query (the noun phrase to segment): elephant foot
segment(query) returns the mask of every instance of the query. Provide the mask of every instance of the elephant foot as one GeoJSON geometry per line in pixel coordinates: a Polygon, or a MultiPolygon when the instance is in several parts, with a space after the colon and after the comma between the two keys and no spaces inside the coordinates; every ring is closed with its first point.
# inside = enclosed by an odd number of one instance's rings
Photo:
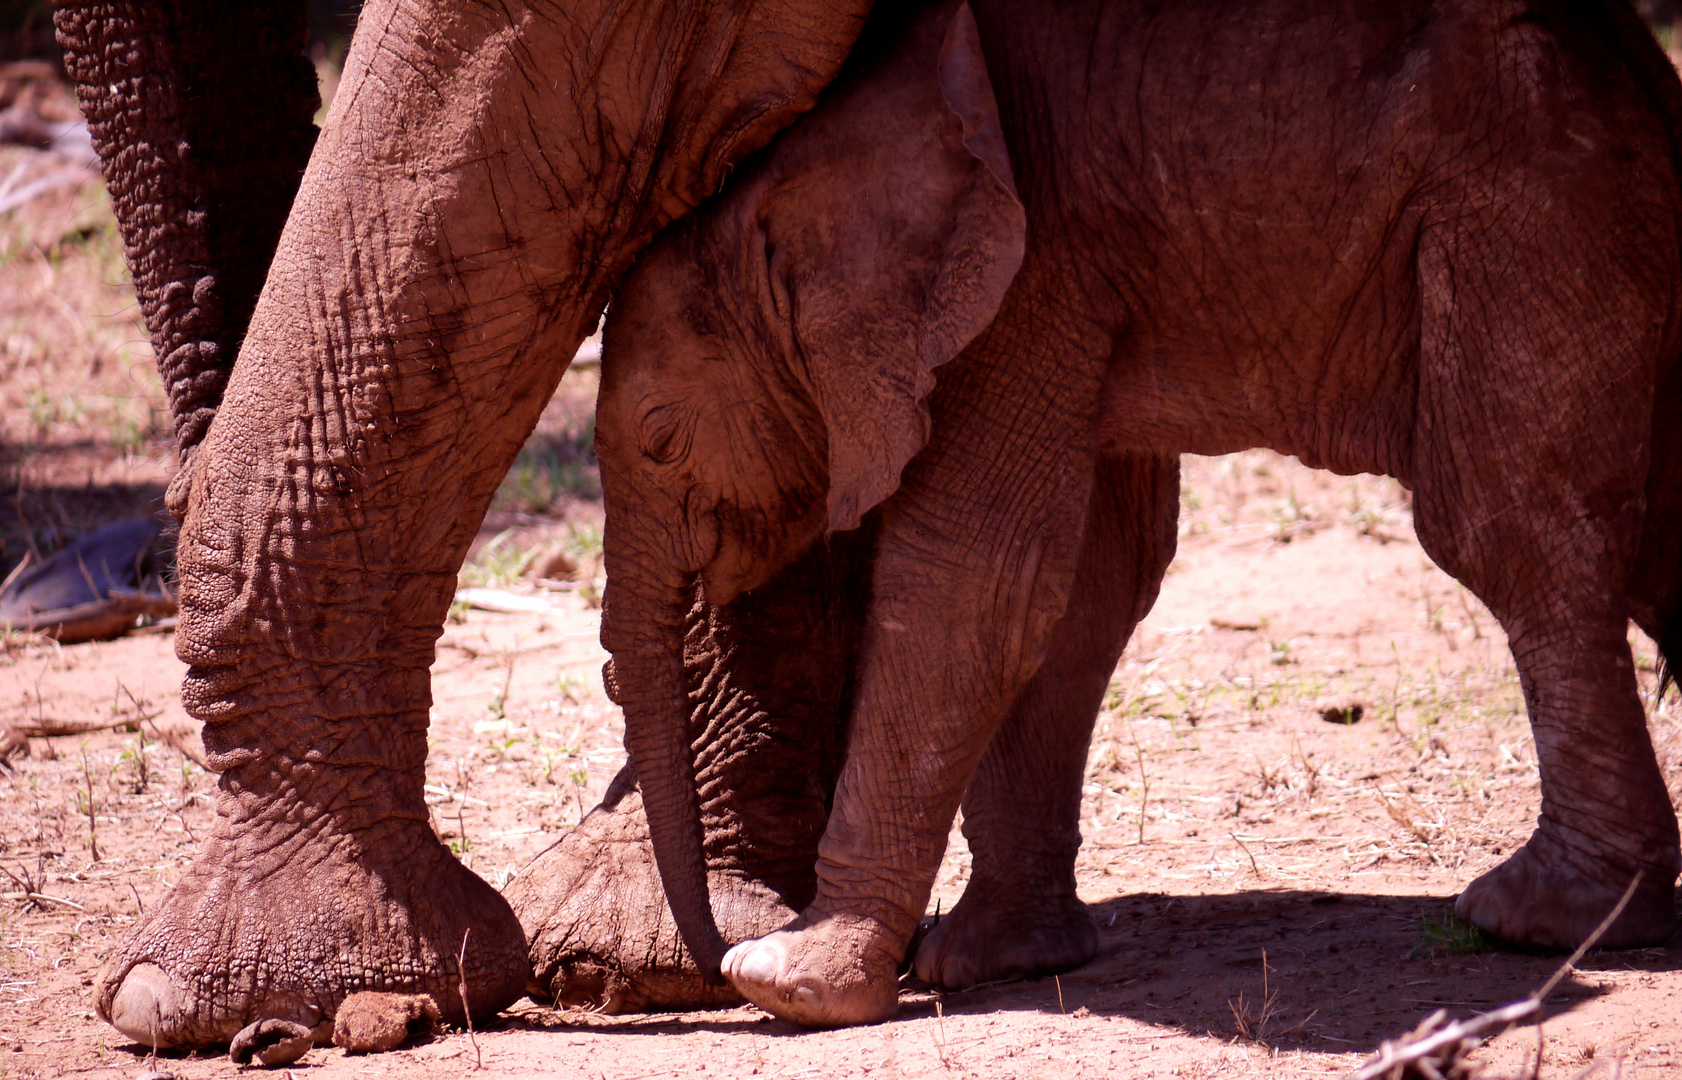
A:
{"type": "Polygon", "coordinates": [[[197,1048],[227,1042],[251,1023],[274,1018],[314,1028],[321,1042],[340,1003],[357,991],[373,990],[428,995],[448,1022],[460,1024],[464,1007],[458,988],[458,959],[464,944],[467,993],[474,1016],[491,1015],[520,997],[526,980],[525,947],[519,924],[499,893],[460,864],[422,821],[402,820],[349,833],[332,829],[327,818],[295,810],[232,823],[224,816],[202,854],[174,889],[131,930],[100,974],[95,991],[99,1015],[141,1046],[197,1048]]]}
{"type": "MultiPolygon", "coordinates": [[[[679,937],[658,874],[640,795],[626,780],[563,839],[543,852],[509,884],[506,895],[526,932],[532,971],[528,991],[534,996],[609,1013],[662,1009],[702,1009],[737,1005],[742,999],[730,986],[707,985],[679,937]]],[[[715,919],[727,941],[767,935],[796,916],[776,890],[737,871],[715,871],[708,875],[715,919]]]]}
{"type": "Polygon", "coordinates": [[[892,1018],[897,1008],[898,970],[905,946],[883,923],[865,916],[825,913],[809,907],[799,918],[779,931],[737,945],[726,954],[722,965],[725,976],[743,997],[774,1015],[806,1027],[823,1028],[876,1023],[892,1018]]]}
{"type": "MultiPolygon", "coordinates": [[[[1572,856],[1563,846],[1538,830],[1524,847],[1467,886],[1455,903],[1456,914],[1492,937],[1517,945],[1570,951],[1586,939],[1615,906],[1629,884],[1632,871],[1572,856]]],[[[1649,866],[1622,914],[1596,942],[1600,948],[1634,948],[1665,943],[1677,927],[1673,885],[1676,872],[1649,866]]]]}
{"type": "Polygon", "coordinates": [[[1073,895],[1023,896],[1017,891],[998,889],[974,879],[951,912],[928,927],[915,954],[914,969],[918,977],[930,985],[948,990],[961,990],[983,982],[1036,977],[1069,971],[1091,960],[1098,951],[1098,928],[1087,907],[1073,895]]]}

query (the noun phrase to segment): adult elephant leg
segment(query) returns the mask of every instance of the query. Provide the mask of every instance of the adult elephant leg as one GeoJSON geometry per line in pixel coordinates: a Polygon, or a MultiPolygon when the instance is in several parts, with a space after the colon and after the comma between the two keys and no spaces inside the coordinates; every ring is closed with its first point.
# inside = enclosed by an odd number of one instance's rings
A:
{"type": "Polygon", "coordinates": [[[849,733],[849,750],[820,852],[817,897],[797,921],[780,932],[737,946],[729,955],[725,973],[744,997],[785,1018],[816,1027],[871,1022],[891,1016],[896,1004],[898,967],[925,906],[958,802],[988,741],[1040,664],[1048,639],[1068,600],[1084,532],[1095,460],[1092,411],[1110,338],[1097,326],[1044,325],[1024,283],[1033,273],[1025,266],[993,327],[943,373],[929,404],[936,421],[928,448],[905,470],[901,489],[885,504],[849,733]]]}
{"type": "Polygon", "coordinates": [[[1080,844],[1079,811],[1091,730],[1110,677],[1132,631],[1152,606],[1176,545],[1179,466],[1176,458],[1133,453],[1099,459],[1086,535],[1067,612],[1055,626],[1044,661],[984,753],[964,796],[962,829],[973,855],[971,878],[959,903],[934,925],[918,947],[914,967],[922,980],[949,990],[986,981],[1069,971],[1097,953],[1097,926],[1076,893],[1074,862],[1080,844]]]}
{"type": "Polygon", "coordinates": [[[1672,890],[1680,865],[1677,822],[1650,742],[1627,639],[1629,608],[1624,598],[1640,542],[1650,452],[1646,433],[1662,356],[1673,355],[1677,344],[1667,322],[1679,268],[1665,240],[1678,214],[1673,178],[1607,179],[1599,167],[1573,175],[1554,162],[1546,172],[1501,184],[1473,181],[1480,209],[1421,238],[1422,356],[1412,481],[1416,522],[1424,549],[1488,605],[1508,634],[1534,735],[1542,798],[1537,828],[1524,846],[1468,886],[1457,901],[1457,913],[1497,938],[1528,945],[1566,949],[1583,942],[1639,872],[1641,881],[1628,907],[1600,941],[1608,947],[1662,943],[1676,926],[1672,890]],[[1488,190],[1523,193],[1520,205],[1487,202],[1488,190]],[[1557,287],[1557,266],[1573,266],[1571,286],[1557,287]],[[1655,191],[1654,204],[1635,203],[1627,191],[1655,191]],[[1624,246],[1605,244],[1607,234],[1630,238],[1624,246]]]}
{"type": "MultiPolygon", "coordinates": [[[[817,850],[844,750],[846,708],[866,600],[874,523],[819,545],[767,585],[718,608],[699,599],[687,621],[684,654],[693,710],[690,729],[701,802],[712,905],[721,933],[732,942],[766,934],[789,922],[814,897],[817,850]]],[[[708,986],[678,934],[658,876],[634,767],[628,763],[597,809],[515,878],[506,893],[529,938],[535,995],[612,1012],[649,1008],[704,1007],[740,1000],[729,986],[708,986]]]]}
{"type": "Polygon", "coordinates": [[[205,746],[220,776],[216,827],[180,884],[129,933],[100,976],[98,1009],[131,1038],[164,1046],[222,1042],[257,1017],[330,1018],[345,996],[361,988],[431,993],[447,1017],[462,1018],[457,978],[465,978],[471,1013],[496,1011],[526,986],[525,937],[503,898],[457,863],[431,832],[422,800],[431,661],[461,561],[495,487],[617,279],[652,232],[715,189],[725,170],[812,102],[855,38],[862,13],[845,5],[649,3],[592,0],[566,8],[385,0],[365,6],[340,89],[294,206],[226,393],[191,476],[179,558],[184,704],[205,723],[205,746]]]}
{"type": "Polygon", "coordinates": [[[320,104],[315,71],[303,54],[307,30],[306,3],[230,4],[220,0],[61,0],[53,14],[59,42],[106,179],[140,307],[148,326],[172,413],[182,467],[168,499],[177,516],[183,511],[191,461],[215,414],[317,134],[313,118],[320,104]]]}

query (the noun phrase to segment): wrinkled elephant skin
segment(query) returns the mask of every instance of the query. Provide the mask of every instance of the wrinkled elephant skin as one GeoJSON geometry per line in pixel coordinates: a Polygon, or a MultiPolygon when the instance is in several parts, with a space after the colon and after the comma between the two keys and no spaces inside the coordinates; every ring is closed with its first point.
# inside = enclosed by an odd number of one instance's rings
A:
{"type": "MultiPolygon", "coordinates": [[[[1643,884],[1603,942],[1626,947],[1663,941],[1673,930],[1678,828],[1647,734],[1625,630],[1631,618],[1682,662],[1682,381],[1679,351],[1682,85],[1622,0],[1391,4],[1368,0],[1035,5],[1023,0],[975,0],[873,21],[846,76],[712,205],[665,233],[614,300],[597,427],[608,516],[609,598],[604,626],[643,786],[680,792],[647,808],[660,865],[694,865],[682,611],[693,581],[718,605],[761,586],[805,549],[876,511],[870,594],[850,696],[847,753],[818,853],[815,896],[794,923],[730,951],[723,970],[745,997],[814,1027],[879,1019],[892,1012],[893,980],[923,909],[961,796],[978,868],[962,903],[919,947],[917,971],[943,985],[1081,961],[1092,937],[1071,906],[1079,767],[1104,681],[1172,553],[1175,456],[1266,446],[1336,472],[1392,474],[1409,487],[1425,551],[1489,606],[1508,634],[1537,743],[1543,807],[1530,844],[1465,889],[1458,911],[1500,939],[1559,948],[1582,941],[1638,871],[1643,884]]],[[[704,893],[677,892],[671,905],[687,940],[713,940],[704,893]]]]}
{"type": "Polygon", "coordinates": [[[528,981],[525,935],[502,896],[459,864],[433,833],[422,797],[431,662],[461,561],[494,491],[572,355],[636,253],[657,230],[717,190],[730,168],[809,107],[846,58],[868,5],[759,0],[458,5],[437,0],[378,0],[364,7],[339,89],[306,171],[314,79],[279,112],[297,128],[265,212],[285,229],[242,231],[238,161],[243,135],[217,130],[212,88],[244,77],[257,91],[298,82],[303,4],[259,5],[260,17],[121,0],[68,3],[56,21],[100,148],[175,412],[186,463],[169,496],[181,516],[179,653],[189,665],[183,703],[203,722],[207,756],[220,775],[215,832],[182,882],[123,939],[96,985],[97,1009],[136,1041],[166,1047],[224,1042],[255,1020],[328,1018],[353,990],[431,995],[450,1024],[463,1020],[456,959],[464,944],[468,1011],[492,1013],[520,995],[528,981]]]}

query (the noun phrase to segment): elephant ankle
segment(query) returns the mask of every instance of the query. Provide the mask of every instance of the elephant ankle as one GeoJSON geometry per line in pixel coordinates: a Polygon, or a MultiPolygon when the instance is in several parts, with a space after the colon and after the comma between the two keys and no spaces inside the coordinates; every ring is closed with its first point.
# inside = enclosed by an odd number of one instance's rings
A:
{"type": "Polygon", "coordinates": [[[1077,889],[1074,870],[1075,856],[1073,851],[1049,852],[1042,850],[995,850],[973,858],[970,879],[965,888],[965,895],[991,895],[1012,903],[1066,902],[1075,899],[1077,889]]]}
{"type": "Polygon", "coordinates": [[[1678,845],[1674,816],[1667,808],[1666,819],[1657,829],[1632,834],[1629,830],[1602,827],[1584,828],[1597,823],[1583,821],[1580,815],[1567,815],[1546,809],[1539,817],[1537,827],[1525,846],[1535,856],[1563,868],[1567,867],[1587,879],[1611,880],[1617,877],[1627,882],[1640,872],[1645,883],[1671,885],[1682,871],[1682,849],[1678,845]]]}

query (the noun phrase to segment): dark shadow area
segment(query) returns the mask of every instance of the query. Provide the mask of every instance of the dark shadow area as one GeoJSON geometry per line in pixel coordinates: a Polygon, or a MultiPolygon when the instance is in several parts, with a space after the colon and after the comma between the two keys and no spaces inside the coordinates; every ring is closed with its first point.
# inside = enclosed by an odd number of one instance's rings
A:
{"type": "MultiPolygon", "coordinates": [[[[1242,1034],[1288,1049],[1374,1052],[1385,1038],[1399,1037],[1439,1007],[1458,1018],[1506,1005],[1539,989],[1566,958],[1561,954],[1515,951],[1450,930],[1453,896],[1372,895],[1279,889],[1193,895],[1146,893],[1119,897],[1090,906],[1100,928],[1100,955],[1088,965],[1058,978],[999,984],[941,996],[946,1014],[1022,1008],[1120,1016],[1226,1040],[1242,1034]]],[[[1621,952],[1591,951],[1576,967],[1673,972],[1682,966],[1682,943],[1675,937],[1663,947],[1621,952]]],[[[1603,992],[1567,975],[1545,1004],[1544,1018],[1568,1011],[1603,992]]],[[[934,999],[902,1002],[901,1017],[934,1014],[934,999]]]]}
{"type": "MultiPolygon", "coordinates": [[[[104,478],[117,452],[90,444],[32,451],[0,445],[0,578],[9,573],[28,555],[35,564],[97,528],[123,519],[144,515],[156,518],[172,535],[174,523],[162,506],[167,481],[161,468],[151,464],[128,471],[133,477],[115,483],[104,478]]],[[[173,566],[173,539],[166,546],[166,564],[173,566]]]]}
{"type": "MultiPolygon", "coordinates": [[[[1403,896],[1262,889],[1198,895],[1151,893],[1121,896],[1089,906],[1100,926],[1100,955],[1088,965],[1059,977],[991,984],[942,995],[906,982],[896,1021],[933,1017],[937,1000],[946,1015],[1010,1010],[1120,1017],[1223,1040],[1247,1036],[1284,1050],[1375,1053],[1383,1040],[1402,1036],[1439,1007],[1459,1019],[1519,1000],[1539,989],[1564,961],[1564,954],[1513,951],[1469,937],[1444,936],[1454,896],[1403,896]]],[[[690,1020],[678,1015],[627,1016],[611,1024],[573,1024],[561,1013],[547,1011],[499,1017],[481,1030],[588,1031],[595,1035],[703,1031],[725,1034],[749,1030],[768,1037],[802,1034],[803,1028],[760,1014],[690,1020]]],[[[1682,968],[1682,942],[1674,937],[1666,946],[1621,952],[1592,951],[1576,966],[1581,970],[1673,971],[1682,968]]],[[[1566,1013],[1605,991],[1567,975],[1545,1003],[1543,1019],[1566,1013]]]]}

